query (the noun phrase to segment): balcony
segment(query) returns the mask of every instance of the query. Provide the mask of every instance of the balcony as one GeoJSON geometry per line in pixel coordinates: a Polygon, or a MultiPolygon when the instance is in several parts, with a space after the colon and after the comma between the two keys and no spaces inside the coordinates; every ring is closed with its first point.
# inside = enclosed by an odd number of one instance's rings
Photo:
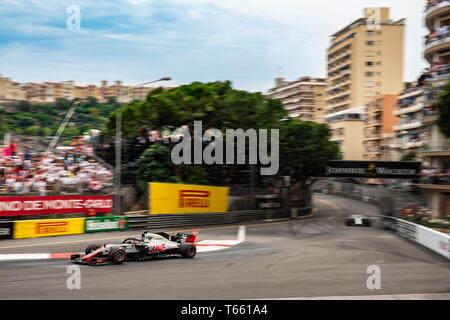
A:
{"type": "Polygon", "coordinates": [[[433,123],[437,120],[438,116],[439,113],[437,109],[424,109],[423,112],[423,120],[424,124],[428,124],[433,123]]]}
{"type": "Polygon", "coordinates": [[[422,156],[450,156],[450,140],[439,140],[435,141],[432,141],[428,142],[424,148],[420,152],[422,156]]]}
{"type": "Polygon", "coordinates": [[[447,169],[445,173],[444,169],[441,173],[431,173],[425,172],[421,173],[421,176],[420,181],[418,185],[423,189],[442,191],[446,192],[450,191],[450,173],[447,169]]]}
{"type": "Polygon", "coordinates": [[[336,91],[335,92],[335,93],[329,95],[326,99],[327,101],[331,101],[335,99],[339,99],[346,96],[349,96],[350,92],[350,88],[345,88],[345,91],[339,92],[342,90],[336,91]]]}
{"type": "Polygon", "coordinates": [[[424,55],[426,59],[430,62],[431,62],[432,56],[433,53],[437,53],[437,52],[450,50],[450,32],[448,33],[447,33],[445,37],[435,40],[432,41],[426,44],[425,47],[424,55]]]}
{"type": "Polygon", "coordinates": [[[420,95],[421,95],[424,93],[423,88],[417,87],[412,87],[414,88],[409,88],[403,91],[398,98],[399,101],[405,99],[420,95]]]}
{"type": "Polygon", "coordinates": [[[419,119],[417,120],[416,120],[405,123],[400,124],[393,127],[395,131],[409,130],[421,127],[423,125],[422,120],[423,119],[419,119]]]}
{"type": "Polygon", "coordinates": [[[410,141],[412,142],[408,142],[403,145],[402,144],[402,149],[413,149],[422,147],[424,144],[424,142],[422,141],[410,141]]]}
{"type": "Polygon", "coordinates": [[[382,124],[382,120],[378,119],[375,120],[367,121],[365,125],[367,127],[372,127],[381,126],[382,124]]]}
{"type": "Polygon", "coordinates": [[[431,29],[432,25],[432,23],[435,19],[437,17],[441,16],[441,15],[449,12],[450,10],[450,1],[446,0],[444,0],[434,5],[428,6],[425,12],[426,19],[426,23],[428,28],[431,29]]]}
{"type": "Polygon", "coordinates": [[[409,107],[396,110],[392,113],[397,116],[407,114],[419,111],[423,109],[424,108],[424,104],[422,102],[418,102],[409,107]]]}
{"type": "Polygon", "coordinates": [[[375,134],[366,135],[364,139],[364,141],[368,141],[381,140],[382,138],[382,134],[380,133],[373,133],[375,134]]]}

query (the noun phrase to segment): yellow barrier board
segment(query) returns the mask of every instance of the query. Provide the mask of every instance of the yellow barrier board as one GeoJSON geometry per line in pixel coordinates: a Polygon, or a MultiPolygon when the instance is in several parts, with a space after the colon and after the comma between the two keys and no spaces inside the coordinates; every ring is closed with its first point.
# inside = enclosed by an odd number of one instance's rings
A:
{"type": "Polygon", "coordinates": [[[17,239],[24,238],[42,237],[49,236],[53,236],[84,233],[84,218],[74,218],[70,219],[50,219],[36,220],[18,221],[14,222],[14,227],[13,238],[17,239]]]}
{"type": "Polygon", "coordinates": [[[227,211],[229,187],[217,187],[197,185],[162,183],[155,183],[151,182],[149,185],[149,214],[171,214],[194,213],[219,213],[227,211]]]}

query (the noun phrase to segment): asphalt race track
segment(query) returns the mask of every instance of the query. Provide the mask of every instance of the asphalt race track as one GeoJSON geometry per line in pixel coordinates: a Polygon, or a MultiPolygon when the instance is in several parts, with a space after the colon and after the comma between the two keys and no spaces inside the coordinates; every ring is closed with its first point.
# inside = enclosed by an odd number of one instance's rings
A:
{"type": "MultiPolygon", "coordinates": [[[[420,246],[386,231],[375,228],[349,227],[344,226],[344,216],[361,213],[370,216],[377,215],[377,208],[367,203],[326,195],[315,195],[315,214],[300,220],[261,222],[252,223],[246,227],[246,240],[236,246],[218,251],[198,253],[194,259],[171,258],[142,262],[127,262],[122,265],[81,266],[81,289],[66,289],[67,269],[73,263],[64,259],[52,260],[0,261],[0,299],[206,299],[295,299],[309,297],[352,297],[380,295],[380,298],[404,295],[415,297],[433,296],[450,298],[450,264],[448,260],[420,246]],[[368,290],[366,283],[369,276],[366,272],[369,265],[378,265],[381,271],[381,289],[368,290]]],[[[113,242],[131,235],[141,234],[138,229],[133,231],[0,241],[0,254],[82,252],[88,244],[113,242]]],[[[235,240],[239,231],[237,225],[199,229],[200,240],[235,240]]]]}

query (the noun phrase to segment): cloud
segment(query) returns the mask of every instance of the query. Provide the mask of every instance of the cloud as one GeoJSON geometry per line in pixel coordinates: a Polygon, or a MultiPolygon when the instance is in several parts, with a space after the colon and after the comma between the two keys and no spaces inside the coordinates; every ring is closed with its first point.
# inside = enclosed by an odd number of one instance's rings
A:
{"type": "MultiPolygon", "coordinates": [[[[0,4],[0,64],[1,72],[17,81],[53,81],[74,80],[78,83],[97,83],[101,80],[122,80],[126,83],[136,83],[145,82],[163,76],[170,76],[180,83],[196,81],[232,80],[239,89],[265,91],[271,86],[274,77],[281,75],[291,79],[307,75],[324,77],[326,73],[325,57],[330,35],[361,16],[364,6],[374,6],[374,0],[350,0],[342,1],[320,0],[311,1],[297,0],[157,0],[77,0],[76,4],[81,8],[81,30],[68,30],[66,24],[66,8],[75,2],[71,0],[25,1],[4,0],[0,4]]],[[[423,54],[423,3],[407,0],[376,1],[376,5],[393,7],[391,14],[394,19],[407,18],[405,65],[405,80],[413,80],[425,65],[423,54]]]]}

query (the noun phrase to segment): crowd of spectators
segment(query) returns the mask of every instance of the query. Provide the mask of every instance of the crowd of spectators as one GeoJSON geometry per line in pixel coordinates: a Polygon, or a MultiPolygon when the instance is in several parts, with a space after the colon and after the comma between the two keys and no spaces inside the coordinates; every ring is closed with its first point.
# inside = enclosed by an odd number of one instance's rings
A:
{"type": "Polygon", "coordinates": [[[56,150],[50,153],[44,153],[40,154],[27,150],[20,153],[15,143],[11,143],[8,147],[0,148],[0,195],[14,195],[29,196],[34,195],[39,196],[73,194],[102,194],[105,188],[112,186],[113,174],[103,165],[97,162],[93,156],[91,148],[85,144],[83,138],[78,138],[72,142],[72,146],[62,150],[56,150]]]}
{"type": "Polygon", "coordinates": [[[426,39],[426,44],[432,43],[432,42],[443,39],[449,37],[450,37],[450,27],[446,25],[443,26],[438,28],[437,28],[425,37],[426,39]]]}

